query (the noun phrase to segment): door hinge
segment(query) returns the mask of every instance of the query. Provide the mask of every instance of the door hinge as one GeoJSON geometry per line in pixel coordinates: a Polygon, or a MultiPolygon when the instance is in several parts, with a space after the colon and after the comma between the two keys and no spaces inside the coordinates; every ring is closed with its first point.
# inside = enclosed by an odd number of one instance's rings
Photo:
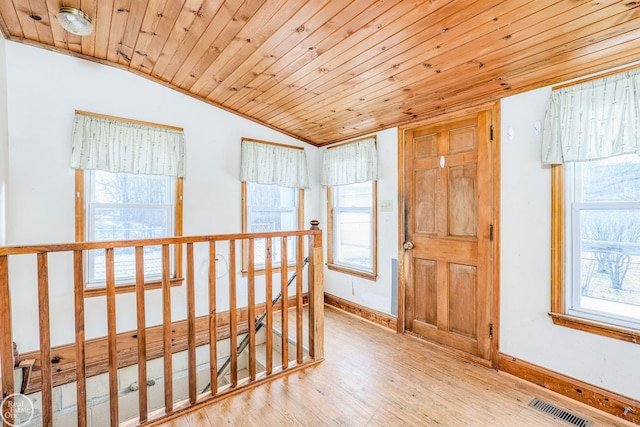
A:
{"type": "Polygon", "coordinates": [[[493,224],[490,224],[489,235],[490,242],[494,240],[494,228],[493,224]]]}
{"type": "Polygon", "coordinates": [[[489,325],[489,338],[492,339],[493,337],[493,325],[491,322],[489,325]]]}
{"type": "Polygon", "coordinates": [[[493,125],[490,125],[490,139],[492,142],[494,138],[493,134],[494,136],[493,131],[493,125]]]}

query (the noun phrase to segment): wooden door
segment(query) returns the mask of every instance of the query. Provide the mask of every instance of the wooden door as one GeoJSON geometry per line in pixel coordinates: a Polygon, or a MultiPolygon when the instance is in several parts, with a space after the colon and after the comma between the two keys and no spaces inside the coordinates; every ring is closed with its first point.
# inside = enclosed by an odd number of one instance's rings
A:
{"type": "Polygon", "coordinates": [[[408,266],[405,281],[405,329],[429,339],[486,360],[491,358],[490,316],[491,308],[491,278],[492,190],[491,139],[492,109],[405,131],[404,156],[404,196],[406,212],[405,235],[405,262],[408,266]]]}

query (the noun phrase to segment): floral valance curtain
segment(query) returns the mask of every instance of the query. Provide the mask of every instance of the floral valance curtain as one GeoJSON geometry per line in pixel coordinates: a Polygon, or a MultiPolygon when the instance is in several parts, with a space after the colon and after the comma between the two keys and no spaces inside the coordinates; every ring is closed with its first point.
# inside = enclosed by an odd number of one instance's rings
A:
{"type": "Polygon", "coordinates": [[[241,143],[241,181],[269,185],[276,185],[288,188],[309,188],[309,181],[305,149],[243,139],[241,143]]]}
{"type": "Polygon", "coordinates": [[[355,142],[346,144],[325,150],[323,155],[321,184],[327,186],[333,186],[350,184],[376,180],[378,179],[378,163],[375,138],[368,138],[355,142]]]}
{"type": "Polygon", "coordinates": [[[185,144],[183,131],[176,128],[149,125],[121,120],[76,113],[73,134],[71,167],[79,169],[95,169],[113,172],[172,176],[181,177],[185,176],[185,144]]]}
{"type": "Polygon", "coordinates": [[[547,108],[543,136],[542,162],[546,164],[558,164],[568,162],[600,159],[626,153],[640,153],[640,70],[632,70],[553,91],[547,108]]]}

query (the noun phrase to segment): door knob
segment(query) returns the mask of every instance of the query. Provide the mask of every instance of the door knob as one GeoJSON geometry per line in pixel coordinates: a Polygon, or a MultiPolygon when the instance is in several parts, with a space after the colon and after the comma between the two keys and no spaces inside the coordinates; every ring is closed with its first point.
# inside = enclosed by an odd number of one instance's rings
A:
{"type": "Polygon", "coordinates": [[[406,250],[410,250],[413,249],[414,246],[412,242],[406,242],[403,244],[403,248],[406,250]]]}

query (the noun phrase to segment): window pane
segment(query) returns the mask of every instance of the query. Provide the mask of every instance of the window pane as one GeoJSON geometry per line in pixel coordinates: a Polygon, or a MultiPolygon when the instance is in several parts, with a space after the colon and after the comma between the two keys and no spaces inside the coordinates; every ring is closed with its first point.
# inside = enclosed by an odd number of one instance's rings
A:
{"type": "Polygon", "coordinates": [[[336,219],[337,227],[337,260],[343,263],[353,264],[367,268],[372,268],[371,251],[371,213],[359,213],[346,211],[339,213],[336,219]]]}
{"type": "Polygon", "coordinates": [[[580,214],[580,307],[622,317],[628,317],[640,322],[640,211],[635,209],[583,209],[580,214]]]}
{"type": "Polygon", "coordinates": [[[582,194],[580,198],[584,202],[616,202],[620,201],[635,202],[640,202],[640,155],[630,154],[600,160],[580,163],[575,166],[580,169],[577,175],[581,177],[582,194]]]}
{"type": "Polygon", "coordinates": [[[166,176],[146,175],[142,175],[122,173],[114,173],[103,171],[86,171],[94,177],[93,184],[93,190],[90,194],[90,202],[105,203],[132,204],[171,204],[174,184],[174,179],[166,176]]]}
{"type": "Polygon", "coordinates": [[[372,204],[372,186],[371,182],[366,182],[364,183],[359,183],[335,187],[337,196],[337,205],[343,207],[366,207],[370,208],[372,204]]]}
{"type": "Polygon", "coordinates": [[[295,209],[286,209],[262,210],[258,209],[252,210],[250,208],[249,219],[249,228],[248,232],[255,233],[261,232],[284,231],[297,230],[297,214],[295,209]]]}
{"type": "MultiPolygon", "coordinates": [[[[266,244],[266,239],[256,239],[254,242],[254,264],[256,268],[263,268],[266,264],[266,256],[265,252],[266,244]]],[[[274,267],[279,266],[281,257],[281,238],[274,238],[272,242],[272,262],[274,267]]],[[[291,265],[295,260],[296,239],[289,237],[287,239],[287,259],[291,265]]]]}
{"type": "Polygon", "coordinates": [[[248,202],[248,206],[252,207],[273,208],[281,208],[285,207],[294,208],[297,206],[297,189],[281,187],[274,185],[265,185],[253,183],[247,183],[248,202]]]}
{"type": "Polygon", "coordinates": [[[91,205],[89,209],[93,211],[93,241],[124,240],[143,239],[167,237],[171,235],[170,224],[171,206],[151,207],[103,207],[91,205]]]}
{"type": "MultiPolygon", "coordinates": [[[[88,186],[87,225],[87,241],[133,240],[168,237],[174,235],[173,228],[174,198],[173,189],[176,183],[172,177],[115,173],[100,171],[87,171],[88,186]]],[[[135,248],[119,248],[114,250],[114,270],[117,283],[129,283],[135,278],[135,248]]],[[[101,250],[88,252],[88,286],[103,286],[106,276],[105,253],[101,250]]],[[[144,260],[145,280],[158,280],[162,272],[162,255],[160,246],[144,247],[144,260]]]]}
{"type": "MultiPolygon", "coordinates": [[[[253,233],[298,230],[298,224],[297,189],[280,187],[273,185],[263,185],[248,182],[246,186],[247,192],[247,232],[253,233]]],[[[254,261],[256,268],[263,268],[266,263],[265,254],[265,239],[259,239],[254,242],[254,261]]],[[[274,266],[279,266],[281,258],[281,239],[275,239],[272,243],[272,260],[274,266]]],[[[289,263],[294,262],[296,243],[296,239],[288,238],[287,257],[289,263]]]]}
{"type": "Polygon", "coordinates": [[[333,226],[334,234],[333,263],[362,270],[372,271],[373,267],[372,220],[372,209],[373,203],[372,182],[362,183],[333,187],[333,226]]]}
{"type": "MultiPolygon", "coordinates": [[[[135,278],[135,248],[116,248],[114,251],[114,269],[116,282],[121,282],[125,280],[135,278]]],[[[144,258],[145,275],[146,279],[160,278],[162,273],[162,259],[161,246],[149,246],[144,248],[144,258]]],[[[106,267],[105,252],[101,250],[90,251],[90,255],[93,273],[93,282],[104,282],[106,279],[106,267]]]]}
{"type": "Polygon", "coordinates": [[[626,327],[640,327],[640,157],[633,154],[580,163],[566,168],[574,177],[568,181],[573,183],[571,215],[568,219],[573,236],[568,242],[567,252],[571,253],[572,265],[570,297],[571,305],[568,309],[573,314],[626,327]]]}

